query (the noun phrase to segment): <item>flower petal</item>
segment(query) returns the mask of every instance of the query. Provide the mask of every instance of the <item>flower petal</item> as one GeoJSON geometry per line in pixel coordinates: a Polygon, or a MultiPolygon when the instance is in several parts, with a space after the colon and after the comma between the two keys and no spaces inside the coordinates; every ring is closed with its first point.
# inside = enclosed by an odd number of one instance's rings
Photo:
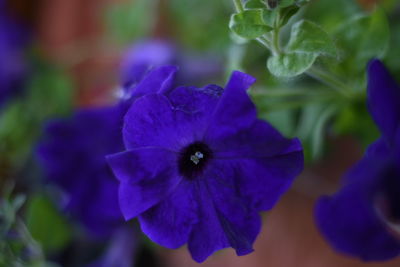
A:
{"type": "Polygon", "coordinates": [[[157,148],[142,148],[118,154],[108,158],[110,164],[115,174],[121,182],[119,188],[119,201],[121,210],[126,220],[133,218],[157,204],[171,193],[179,183],[181,179],[176,168],[174,168],[176,160],[176,155],[171,152],[157,148]]]}
{"type": "Polygon", "coordinates": [[[174,109],[169,100],[164,95],[158,94],[153,94],[141,97],[131,106],[124,119],[123,135],[126,148],[131,149],[138,147],[150,146],[161,147],[178,152],[180,149],[193,142],[200,139],[205,127],[206,123],[204,112],[188,113],[182,110],[174,109]]]}
{"type": "Polygon", "coordinates": [[[383,135],[387,138],[388,142],[393,143],[396,131],[400,124],[400,88],[380,60],[372,60],[368,67],[368,106],[371,114],[383,135]]]}
{"type": "Polygon", "coordinates": [[[138,85],[134,88],[132,93],[134,97],[137,97],[153,93],[163,93],[167,92],[171,89],[174,78],[176,73],[178,69],[176,66],[163,66],[154,69],[147,74],[138,85]]]}
{"type": "Polygon", "coordinates": [[[368,159],[364,159],[348,174],[355,177],[347,178],[348,183],[337,193],[330,197],[322,197],[317,203],[315,213],[317,225],[324,236],[335,249],[339,251],[362,259],[367,261],[376,260],[386,260],[398,255],[400,252],[400,240],[396,239],[385,224],[383,219],[378,215],[376,203],[377,197],[382,189],[383,175],[381,166],[373,160],[368,159]]]}
{"type": "Polygon", "coordinates": [[[266,122],[259,120],[254,120],[252,124],[247,127],[240,128],[234,133],[230,131],[225,131],[221,130],[219,138],[207,139],[207,141],[213,150],[216,158],[234,159],[243,158],[249,158],[270,157],[303,150],[300,141],[297,139],[288,139],[283,137],[279,132],[266,122]]]}
{"type": "Polygon", "coordinates": [[[258,211],[267,210],[271,209],[279,199],[282,194],[287,191],[296,177],[300,174],[303,169],[304,161],[302,151],[295,151],[293,152],[272,157],[229,160],[218,160],[219,164],[223,165],[227,175],[234,177],[238,187],[239,187],[242,198],[246,199],[249,206],[258,211]]]}
{"type": "Polygon", "coordinates": [[[205,139],[213,140],[214,139],[222,139],[227,136],[236,134],[234,133],[243,128],[247,128],[252,125],[257,116],[255,107],[247,94],[246,89],[250,87],[255,82],[254,78],[246,74],[236,71],[232,75],[217,105],[212,114],[206,134],[205,139]]]}
{"type": "Polygon", "coordinates": [[[170,93],[168,97],[175,108],[181,110],[185,110],[186,112],[195,113],[201,111],[207,110],[208,115],[212,113],[219,100],[219,99],[223,92],[223,88],[216,85],[208,85],[202,88],[190,87],[179,87],[175,89],[170,93]]]}
{"type": "Polygon", "coordinates": [[[319,200],[316,207],[316,218],[318,227],[324,236],[335,249],[344,253],[355,256],[367,261],[372,260],[382,260],[389,259],[396,256],[400,253],[400,243],[393,237],[388,232],[377,216],[371,208],[372,204],[367,202],[359,193],[350,189],[332,198],[324,197],[319,200]]]}
{"type": "Polygon", "coordinates": [[[173,193],[160,203],[145,212],[138,217],[141,225],[142,231],[153,241],[161,245],[172,249],[180,247],[187,242],[193,225],[197,223],[198,218],[197,211],[197,204],[193,198],[193,194],[194,188],[191,182],[182,181],[179,186],[175,189],[173,193]]]}
{"type": "Polygon", "coordinates": [[[198,183],[197,191],[198,195],[200,220],[198,224],[194,227],[189,242],[189,249],[194,259],[199,262],[203,261],[216,250],[230,246],[236,250],[237,255],[244,255],[253,251],[252,246],[260,230],[261,224],[261,219],[257,212],[248,207],[243,199],[241,199],[239,187],[235,184],[234,177],[230,176],[230,166],[222,164],[217,164],[214,162],[208,169],[204,175],[203,180],[198,183]]]}

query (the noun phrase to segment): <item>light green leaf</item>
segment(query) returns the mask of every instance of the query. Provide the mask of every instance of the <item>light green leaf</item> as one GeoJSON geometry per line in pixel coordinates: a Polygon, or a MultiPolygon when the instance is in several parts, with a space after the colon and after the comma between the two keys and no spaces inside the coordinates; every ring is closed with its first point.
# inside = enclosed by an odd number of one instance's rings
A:
{"type": "Polygon", "coordinates": [[[364,68],[365,62],[374,57],[382,58],[385,54],[387,50],[389,42],[390,34],[389,26],[387,18],[383,10],[378,8],[369,16],[359,16],[353,19],[341,27],[337,35],[340,44],[346,52],[346,56],[350,55],[358,60],[358,64],[363,64],[361,68],[364,68]]]}
{"type": "Polygon", "coordinates": [[[302,20],[292,25],[290,40],[286,49],[291,52],[299,52],[308,53],[325,54],[335,56],[336,54],[336,49],[332,39],[323,29],[316,24],[310,21],[302,20]]]}
{"type": "Polygon", "coordinates": [[[53,252],[63,248],[70,239],[70,229],[64,217],[59,212],[53,203],[47,198],[41,195],[37,195],[29,201],[27,209],[27,226],[33,238],[40,243],[44,250],[48,252],[53,252]]]}
{"type": "Polygon", "coordinates": [[[268,59],[267,66],[270,72],[274,75],[280,77],[292,77],[300,74],[304,72],[311,67],[318,55],[311,53],[289,53],[283,54],[273,56],[268,59]]]}
{"type": "Polygon", "coordinates": [[[244,38],[249,39],[254,39],[260,37],[273,29],[270,26],[266,25],[263,19],[263,9],[253,9],[251,10],[246,10],[240,13],[232,14],[229,26],[232,31],[236,34],[244,38]]]}
{"type": "Polygon", "coordinates": [[[333,104],[328,106],[325,110],[323,110],[319,117],[317,121],[311,137],[311,146],[313,160],[319,158],[322,154],[326,127],[330,120],[336,113],[338,109],[337,104],[333,104]]]}
{"type": "Polygon", "coordinates": [[[279,9],[274,9],[270,10],[267,9],[263,10],[263,17],[264,21],[268,26],[273,27],[274,27],[275,22],[280,11],[279,9]]]}

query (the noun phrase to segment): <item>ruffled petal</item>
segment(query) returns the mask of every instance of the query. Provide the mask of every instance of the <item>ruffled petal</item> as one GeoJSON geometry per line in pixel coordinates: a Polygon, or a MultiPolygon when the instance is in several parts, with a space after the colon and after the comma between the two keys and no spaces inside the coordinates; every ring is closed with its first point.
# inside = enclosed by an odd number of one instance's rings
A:
{"type": "Polygon", "coordinates": [[[245,201],[241,198],[240,193],[241,189],[235,182],[235,177],[231,175],[230,170],[231,166],[214,162],[208,169],[201,180],[197,185],[197,197],[199,204],[199,223],[193,229],[188,245],[193,258],[198,262],[202,262],[215,251],[230,246],[236,250],[237,256],[245,255],[253,251],[253,244],[260,230],[261,224],[261,219],[257,212],[249,207],[245,201]]]}
{"type": "Polygon", "coordinates": [[[396,256],[400,253],[400,240],[395,237],[385,222],[385,219],[379,215],[377,203],[378,197],[381,193],[386,194],[385,189],[390,181],[386,181],[385,173],[388,165],[382,163],[373,159],[364,158],[349,172],[346,185],[337,193],[330,197],[322,197],[317,203],[315,213],[317,224],[322,234],[327,240],[336,250],[362,259],[366,261],[379,260],[386,260],[396,256]]]}
{"type": "Polygon", "coordinates": [[[384,136],[390,143],[393,143],[396,131],[400,124],[400,88],[380,60],[372,60],[368,67],[368,105],[370,113],[384,136]]]}
{"type": "Polygon", "coordinates": [[[172,104],[176,109],[183,110],[187,112],[194,113],[201,111],[207,110],[207,115],[211,115],[214,109],[218,103],[219,99],[223,92],[223,88],[216,85],[208,85],[202,88],[190,87],[179,87],[173,90],[168,96],[172,104]]]}
{"type": "Polygon", "coordinates": [[[122,153],[109,157],[109,162],[115,174],[121,182],[119,188],[119,202],[121,210],[126,220],[133,218],[157,204],[165,198],[174,190],[181,180],[179,175],[175,166],[176,156],[174,153],[158,148],[143,148],[122,153]]]}
{"type": "Polygon", "coordinates": [[[126,148],[131,149],[138,147],[152,146],[161,147],[178,152],[182,148],[195,141],[201,139],[201,135],[204,131],[206,123],[204,112],[189,113],[183,110],[175,109],[165,95],[157,94],[142,96],[131,106],[124,119],[123,135],[126,148]]]}
{"type": "Polygon", "coordinates": [[[193,183],[184,181],[182,181],[180,185],[167,198],[157,205],[148,210],[138,217],[141,225],[142,231],[153,241],[161,245],[172,249],[180,247],[188,241],[189,235],[192,230],[192,226],[197,223],[198,219],[197,208],[197,204],[194,198],[194,188],[193,183]]]}
{"type": "Polygon", "coordinates": [[[132,93],[133,97],[137,97],[153,93],[166,93],[171,89],[175,75],[178,69],[176,66],[163,66],[154,69],[147,74],[138,85],[134,88],[132,93]]]}
{"type": "Polygon", "coordinates": [[[384,260],[392,258],[396,256],[400,253],[400,242],[391,235],[382,223],[373,209],[372,203],[364,198],[361,193],[350,188],[333,197],[324,197],[319,200],[316,207],[316,218],[318,227],[324,236],[335,249],[342,252],[362,259],[367,261],[374,260],[384,260]]]}
{"type": "Polygon", "coordinates": [[[266,122],[259,120],[254,120],[252,124],[247,127],[239,129],[234,133],[229,131],[223,132],[221,131],[219,138],[211,139],[207,139],[207,142],[213,150],[216,158],[234,159],[243,158],[250,158],[269,157],[287,154],[293,152],[302,152],[302,147],[301,142],[297,139],[288,139],[283,137],[279,132],[266,122]]]}
{"type": "Polygon", "coordinates": [[[272,208],[279,199],[281,195],[288,190],[294,180],[303,170],[304,162],[302,151],[296,151],[272,157],[256,158],[242,159],[218,160],[219,164],[223,164],[227,176],[234,177],[242,198],[246,200],[249,206],[258,211],[268,210],[272,208]]]}
{"type": "Polygon", "coordinates": [[[219,101],[212,114],[207,131],[205,135],[205,140],[219,140],[231,135],[235,135],[237,131],[243,128],[249,128],[249,126],[253,124],[256,119],[256,109],[254,105],[247,94],[246,90],[255,82],[254,78],[246,74],[236,71],[232,75],[219,101]]]}

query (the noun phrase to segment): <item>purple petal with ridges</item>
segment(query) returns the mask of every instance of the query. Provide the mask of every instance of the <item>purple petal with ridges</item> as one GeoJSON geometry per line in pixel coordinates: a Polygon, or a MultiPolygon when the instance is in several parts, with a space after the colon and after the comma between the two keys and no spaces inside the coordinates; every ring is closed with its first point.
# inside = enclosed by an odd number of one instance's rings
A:
{"type": "Polygon", "coordinates": [[[147,74],[142,80],[134,89],[132,93],[134,97],[137,97],[153,93],[165,93],[171,90],[172,84],[176,73],[178,69],[176,66],[163,66],[154,69],[147,74]]]}
{"type": "Polygon", "coordinates": [[[349,188],[332,197],[324,197],[319,200],[317,204],[315,214],[318,227],[323,235],[336,250],[362,259],[366,261],[377,260],[386,260],[394,257],[400,254],[400,242],[393,237],[388,231],[373,209],[373,204],[371,200],[367,200],[358,190],[353,190],[349,188]]]}
{"type": "Polygon", "coordinates": [[[368,87],[367,91],[368,95],[368,106],[370,113],[384,136],[388,142],[393,143],[397,129],[400,125],[400,88],[380,60],[373,60],[369,63],[368,70],[368,87]]]}
{"type": "Polygon", "coordinates": [[[255,107],[247,94],[246,90],[255,82],[254,78],[246,74],[236,71],[231,76],[230,80],[226,86],[220,99],[212,114],[207,131],[205,135],[205,140],[215,140],[217,141],[225,138],[226,136],[233,135],[239,130],[243,128],[247,128],[252,125],[257,116],[255,107]]]}
{"type": "Polygon", "coordinates": [[[230,246],[236,250],[237,255],[245,255],[253,251],[252,245],[260,230],[261,222],[259,215],[253,210],[249,209],[246,204],[240,197],[239,190],[236,186],[232,177],[226,175],[226,171],[225,166],[220,165],[221,168],[209,168],[204,175],[203,180],[197,183],[197,196],[199,207],[200,220],[198,224],[194,226],[189,242],[189,249],[194,259],[199,262],[203,261],[210,255],[217,250],[230,246]]]}
{"type": "Polygon", "coordinates": [[[227,176],[235,177],[235,181],[240,189],[241,196],[247,200],[249,206],[258,211],[269,210],[276,204],[282,194],[288,190],[296,176],[300,174],[303,169],[304,161],[302,151],[295,151],[293,152],[272,157],[258,158],[219,160],[220,164],[224,164],[227,176]]]}
{"type": "Polygon", "coordinates": [[[168,96],[172,104],[176,109],[183,110],[187,112],[194,113],[201,111],[202,112],[207,111],[207,115],[211,115],[214,109],[218,103],[219,99],[223,92],[223,88],[216,85],[208,85],[202,88],[190,87],[179,87],[173,90],[168,96]]]}
{"type": "Polygon", "coordinates": [[[206,125],[205,114],[202,112],[190,113],[180,110],[175,109],[166,96],[159,94],[153,94],[139,98],[131,107],[127,113],[124,120],[123,134],[125,145],[127,149],[133,149],[137,147],[150,146],[162,147],[177,152],[188,144],[200,139],[206,125]]]}
{"type": "Polygon", "coordinates": [[[121,181],[119,188],[119,201],[121,210],[126,220],[132,219],[160,202],[170,194],[174,190],[181,180],[176,168],[174,168],[176,160],[176,155],[168,151],[157,148],[143,148],[129,151],[110,160],[110,162],[115,174],[121,181]],[[132,169],[131,165],[135,166],[135,171],[129,174],[132,169]]]}
{"type": "Polygon", "coordinates": [[[198,219],[197,208],[197,202],[193,199],[194,193],[194,187],[192,182],[182,181],[180,185],[165,199],[160,203],[140,215],[139,220],[143,232],[151,239],[155,242],[161,245],[172,249],[180,247],[188,241],[189,235],[192,230],[192,226],[197,223],[198,219]]]}

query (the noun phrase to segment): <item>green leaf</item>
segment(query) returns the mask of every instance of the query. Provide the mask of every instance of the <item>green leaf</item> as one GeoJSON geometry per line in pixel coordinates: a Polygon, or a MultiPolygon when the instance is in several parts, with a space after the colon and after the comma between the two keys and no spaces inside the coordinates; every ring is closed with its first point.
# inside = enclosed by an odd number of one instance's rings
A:
{"type": "Polygon", "coordinates": [[[62,249],[70,239],[70,229],[64,217],[59,212],[53,203],[47,198],[42,195],[37,195],[30,200],[27,209],[27,226],[32,235],[33,238],[40,243],[44,250],[48,252],[53,252],[62,249]]]}
{"type": "Polygon", "coordinates": [[[295,0],[281,0],[277,1],[279,2],[279,7],[282,8],[290,6],[294,4],[295,2],[295,0]]]}
{"type": "Polygon", "coordinates": [[[296,5],[292,5],[285,8],[282,8],[280,11],[280,25],[283,26],[287,24],[287,23],[293,15],[294,16],[300,9],[300,7],[296,5]]]}
{"type": "Polygon", "coordinates": [[[268,59],[267,66],[270,72],[274,75],[280,77],[292,77],[300,74],[304,72],[311,67],[318,55],[311,53],[289,53],[283,54],[273,56],[268,59]]]}
{"type": "Polygon", "coordinates": [[[279,9],[274,9],[270,10],[266,9],[264,10],[263,11],[263,16],[264,22],[269,26],[274,28],[275,22],[280,11],[279,9]]]}
{"type": "Polygon", "coordinates": [[[244,6],[246,10],[247,9],[262,9],[266,8],[266,5],[264,1],[260,0],[250,0],[246,2],[244,6]]]}
{"type": "Polygon", "coordinates": [[[332,39],[323,29],[316,24],[310,21],[302,20],[292,25],[290,40],[287,47],[287,50],[293,52],[313,53],[320,54],[324,54],[332,56],[336,56],[336,49],[332,39]]]}
{"type": "Polygon", "coordinates": [[[361,66],[364,69],[366,61],[374,57],[382,58],[386,53],[388,47],[390,35],[389,24],[386,16],[383,10],[378,8],[369,16],[357,16],[342,26],[338,32],[337,37],[341,46],[345,51],[345,57],[349,57],[350,55],[357,60],[356,64],[361,66]]]}
{"type": "Polygon", "coordinates": [[[328,106],[325,110],[323,110],[319,117],[317,121],[311,137],[311,146],[313,160],[319,158],[322,154],[326,127],[331,118],[335,115],[338,109],[337,104],[333,104],[328,106]]]}
{"type": "Polygon", "coordinates": [[[252,10],[246,10],[240,13],[234,14],[231,17],[230,23],[229,27],[234,33],[244,38],[249,39],[254,39],[259,37],[267,33],[273,29],[270,26],[266,25],[263,19],[263,9],[254,9],[252,10]]]}

